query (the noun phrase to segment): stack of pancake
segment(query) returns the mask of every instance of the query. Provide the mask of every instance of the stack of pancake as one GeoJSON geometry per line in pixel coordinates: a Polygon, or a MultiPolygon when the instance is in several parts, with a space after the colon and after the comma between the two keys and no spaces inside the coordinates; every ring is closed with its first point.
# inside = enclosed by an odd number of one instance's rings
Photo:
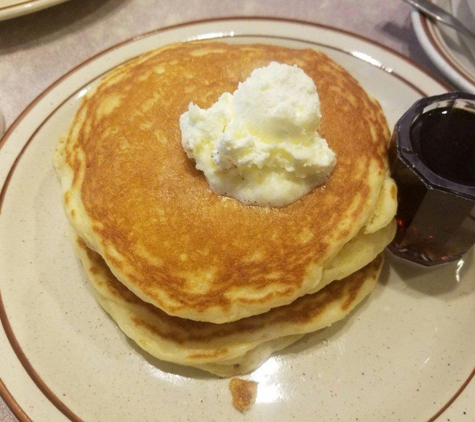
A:
{"type": "Polygon", "coordinates": [[[54,164],[62,187],[64,207],[73,230],[74,242],[97,300],[129,338],[158,359],[200,368],[224,377],[249,372],[266,360],[272,352],[282,349],[308,333],[324,328],[346,316],[374,288],[383,262],[380,254],[395,234],[396,188],[387,171],[388,128],[380,107],[347,72],[323,54],[312,50],[298,50],[268,45],[248,45],[211,42],[192,42],[170,45],[145,54],[111,71],[83,100],[70,129],[56,150],[54,164]],[[203,175],[182,149],[179,118],[192,101],[203,109],[211,106],[223,92],[234,92],[255,68],[266,66],[272,61],[300,66],[315,82],[320,97],[322,113],[320,132],[337,156],[337,164],[327,182],[292,204],[281,208],[247,206],[234,199],[214,194],[203,175]]]}

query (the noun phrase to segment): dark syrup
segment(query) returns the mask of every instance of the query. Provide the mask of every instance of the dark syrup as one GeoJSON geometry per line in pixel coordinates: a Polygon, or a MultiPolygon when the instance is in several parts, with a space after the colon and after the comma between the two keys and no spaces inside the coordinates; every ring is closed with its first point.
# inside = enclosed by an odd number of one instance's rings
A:
{"type": "MultiPolygon", "coordinates": [[[[430,189],[412,170],[413,166],[408,166],[398,159],[393,170],[393,176],[398,186],[398,209],[397,216],[398,230],[391,247],[394,253],[424,265],[434,265],[453,260],[461,256],[475,240],[475,220],[471,215],[475,214],[475,203],[457,195],[449,195],[434,189],[430,189]]],[[[475,114],[464,110],[448,107],[431,110],[418,117],[411,126],[410,134],[413,151],[428,169],[449,181],[468,186],[475,186],[475,114]]]]}
{"type": "Polygon", "coordinates": [[[429,169],[440,176],[453,182],[464,185],[475,186],[475,142],[474,113],[466,110],[447,107],[443,107],[429,111],[420,116],[413,124],[411,128],[411,135],[414,151],[429,169]]]}

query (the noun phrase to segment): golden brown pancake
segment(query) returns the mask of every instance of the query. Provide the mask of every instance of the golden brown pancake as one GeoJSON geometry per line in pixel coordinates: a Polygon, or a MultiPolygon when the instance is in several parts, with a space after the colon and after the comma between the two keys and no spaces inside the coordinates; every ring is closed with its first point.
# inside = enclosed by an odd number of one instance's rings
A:
{"type": "Polygon", "coordinates": [[[348,315],[374,288],[382,265],[382,256],[377,257],[372,263],[342,280],[333,282],[316,293],[304,296],[285,306],[273,309],[266,313],[229,323],[219,324],[193,321],[171,316],[138,298],[116,279],[100,255],[87,248],[83,240],[76,237],[76,251],[83,264],[93,291],[99,302],[117,323],[122,330],[142,348],[158,359],[199,368],[221,376],[229,376],[250,372],[259,366],[275,351],[286,347],[296,341],[303,335],[326,327],[348,315]]]}
{"type": "Polygon", "coordinates": [[[232,378],[229,383],[229,389],[232,395],[233,404],[235,408],[242,412],[249,410],[255,401],[257,394],[258,383],[254,381],[232,378]]]}
{"type": "MultiPolygon", "coordinates": [[[[322,53],[312,50],[298,50],[268,45],[245,45],[208,42],[192,42],[172,45],[150,52],[112,71],[85,98],[68,134],[58,147],[54,163],[63,189],[66,213],[73,227],[91,249],[99,253],[118,279],[137,296],[169,314],[194,320],[224,323],[266,312],[270,309],[288,304],[304,294],[316,291],[323,286],[322,275],[342,248],[358,235],[377,232],[389,223],[395,212],[395,190],[387,171],[386,151],[389,133],[381,108],[375,100],[369,97],[353,77],[322,53]],[[179,118],[191,101],[203,108],[209,108],[223,92],[232,92],[255,68],[268,65],[272,61],[298,65],[314,80],[320,97],[322,114],[320,132],[337,156],[337,164],[328,182],[292,204],[282,208],[247,206],[236,200],[214,194],[205,179],[182,149],[179,118]],[[374,216],[379,197],[388,206],[378,206],[385,211],[374,216]]],[[[351,261],[348,270],[355,271],[374,258],[375,253],[365,261],[351,261]]]]}

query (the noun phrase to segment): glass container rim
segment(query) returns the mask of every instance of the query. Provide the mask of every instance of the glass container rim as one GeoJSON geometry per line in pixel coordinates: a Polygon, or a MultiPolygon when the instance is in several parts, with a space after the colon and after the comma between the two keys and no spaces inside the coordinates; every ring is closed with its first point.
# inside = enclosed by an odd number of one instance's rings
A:
{"type": "Polygon", "coordinates": [[[429,168],[425,164],[414,151],[410,137],[410,128],[416,119],[432,104],[446,102],[454,102],[457,100],[467,100],[473,103],[475,110],[475,95],[456,91],[449,93],[423,98],[415,102],[404,114],[398,121],[395,126],[394,132],[396,139],[396,146],[398,158],[430,189],[438,190],[455,195],[463,197],[467,199],[475,201],[475,186],[470,186],[452,181],[440,176],[429,168]]]}

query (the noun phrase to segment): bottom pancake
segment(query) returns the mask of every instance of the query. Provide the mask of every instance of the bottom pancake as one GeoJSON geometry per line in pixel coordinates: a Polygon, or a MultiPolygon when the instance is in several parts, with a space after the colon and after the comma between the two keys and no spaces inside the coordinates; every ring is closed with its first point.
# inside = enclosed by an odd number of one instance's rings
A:
{"type": "Polygon", "coordinates": [[[220,376],[231,376],[249,372],[260,366],[273,352],[283,349],[296,341],[304,335],[326,327],[342,319],[370,293],[376,284],[382,265],[383,259],[381,255],[365,267],[341,280],[332,282],[316,293],[303,296],[288,305],[272,309],[266,313],[224,324],[217,324],[193,321],[171,316],[138,298],[116,279],[99,254],[89,249],[83,240],[77,237],[75,249],[85,269],[94,294],[101,305],[110,315],[126,335],[133,340],[143,349],[158,359],[183,365],[199,368],[220,376]]]}

